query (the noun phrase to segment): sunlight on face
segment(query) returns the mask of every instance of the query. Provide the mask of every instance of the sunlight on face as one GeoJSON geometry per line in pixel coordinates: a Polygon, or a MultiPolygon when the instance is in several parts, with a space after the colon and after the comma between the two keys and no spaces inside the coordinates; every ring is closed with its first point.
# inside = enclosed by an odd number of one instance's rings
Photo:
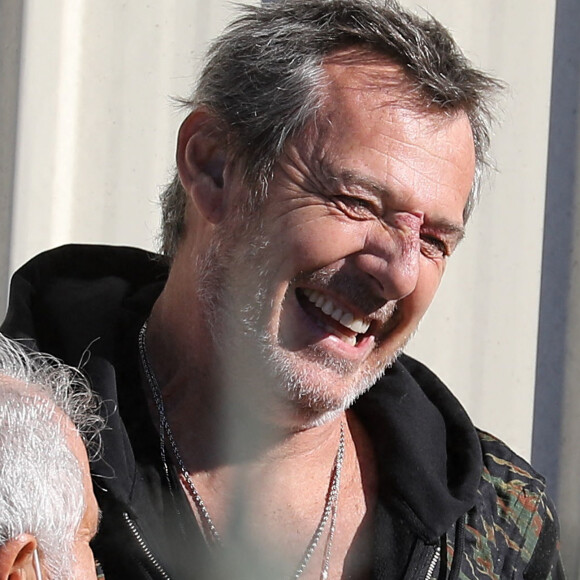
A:
{"type": "MultiPolygon", "coordinates": [[[[226,374],[265,386],[292,405],[307,421],[321,421],[347,406],[378,379],[408,341],[434,297],[449,257],[463,234],[463,211],[472,185],[474,173],[474,145],[468,118],[462,114],[449,117],[415,112],[385,98],[384,91],[368,90],[367,76],[378,66],[375,59],[372,64],[328,66],[329,96],[315,126],[289,142],[270,182],[267,198],[253,214],[238,212],[217,230],[215,243],[203,262],[205,274],[200,292],[226,374]]],[[[385,70],[392,72],[393,65],[382,63],[385,70]]]]}
{"type": "Polygon", "coordinates": [[[82,440],[75,428],[71,424],[67,430],[66,434],[69,447],[75,456],[81,468],[83,477],[85,511],[74,538],[73,552],[74,562],[70,577],[76,580],[96,580],[96,568],[94,558],[90,544],[97,532],[100,517],[100,513],[93,489],[87,453],[82,440]]]}

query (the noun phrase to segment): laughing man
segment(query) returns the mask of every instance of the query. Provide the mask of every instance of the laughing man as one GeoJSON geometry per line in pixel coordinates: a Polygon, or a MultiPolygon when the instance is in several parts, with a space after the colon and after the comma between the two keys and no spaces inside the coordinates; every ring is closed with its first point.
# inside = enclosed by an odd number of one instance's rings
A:
{"type": "Polygon", "coordinates": [[[500,83],[472,67],[444,28],[433,19],[414,17],[392,1],[348,0],[292,0],[245,9],[213,46],[177,138],[177,176],[163,195],[163,262],[139,250],[75,246],[43,254],[16,273],[5,332],[34,339],[38,347],[76,364],[87,349],[91,352],[85,370],[108,407],[103,459],[93,470],[104,519],[94,547],[108,579],[206,578],[397,579],[562,578],[557,549],[558,526],[541,477],[498,440],[477,431],[455,398],[427,368],[400,353],[430,304],[475,203],[489,141],[490,101],[500,83]]]}

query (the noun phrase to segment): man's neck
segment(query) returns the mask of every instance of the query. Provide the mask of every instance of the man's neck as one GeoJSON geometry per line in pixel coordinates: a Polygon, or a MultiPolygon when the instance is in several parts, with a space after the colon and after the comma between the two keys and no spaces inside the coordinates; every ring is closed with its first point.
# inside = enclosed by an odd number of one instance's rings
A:
{"type": "Polygon", "coordinates": [[[201,456],[187,458],[192,471],[205,470],[224,464],[258,461],[262,460],[267,463],[275,458],[307,457],[324,451],[329,439],[337,430],[343,413],[334,416],[332,421],[315,421],[285,399],[279,385],[267,385],[268,377],[258,377],[255,372],[242,372],[233,361],[237,357],[227,351],[227,345],[217,346],[205,319],[198,314],[203,310],[192,295],[186,297],[190,308],[178,308],[179,293],[172,288],[170,278],[167,287],[155,305],[149,319],[145,342],[148,358],[160,388],[168,420],[185,448],[195,450],[201,456]],[[314,423],[318,426],[307,428],[314,423]]]}
{"type": "MultiPolygon", "coordinates": [[[[353,543],[368,531],[369,514],[376,495],[376,482],[374,457],[365,432],[354,415],[343,412],[318,425],[301,428],[294,416],[285,421],[273,421],[268,402],[254,400],[255,404],[246,404],[252,397],[245,397],[255,385],[231,380],[212,371],[217,366],[204,364],[213,353],[209,347],[194,350],[187,346],[200,343],[187,335],[189,329],[204,332],[198,323],[181,320],[179,325],[165,317],[161,302],[154,310],[150,319],[146,340],[149,359],[161,389],[165,413],[182,460],[220,533],[226,541],[241,537],[266,555],[282,549],[281,557],[289,562],[299,562],[324,511],[339,445],[341,424],[345,433],[345,447],[339,496],[337,533],[334,542],[333,568],[340,571],[330,577],[341,578],[343,567],[348,567],[347,554],[353,543]]],[[[307,573],[301,577],[307,580],[312,570],[321,570],[323,549],[317,550],[307,573]]],[[[194,513],[203,527],[202,517],[189,494],[194,513]]],[[[159,411],[151,399],[152,416],[157,420],[159,411]]]]}
{"type": "MultiPolygon", "coordinates": [[[[337,447],[329,442],[340,431],[340,424],[345,422],[345,413],[341,412],[328,421],[324,421],[311,428],[300,424],[300,417],[290,411],[285,417],[280,407],[263,400],[256,404],[250,404],[252,384],[246,384],[242,381],[229,381],[223,376],[217,377],[209,370],[200,368],[197,356],[193,352],[186,356],[174,356],[180,348],[168,343],[164,334],[156,330],[155,318],[153,316],[148,323],[148,331],[145,339],[147,356],[162,395],[164,411],[172,430],[185,449],[191,450],[187,462],[192,471],[208,471],[223,464],[263,464],[267,466],[285,461],[292,462],[335,453],[337,447]]],[[[158,409],[152,409],[154,418],[158,415],[158,409]]]]}

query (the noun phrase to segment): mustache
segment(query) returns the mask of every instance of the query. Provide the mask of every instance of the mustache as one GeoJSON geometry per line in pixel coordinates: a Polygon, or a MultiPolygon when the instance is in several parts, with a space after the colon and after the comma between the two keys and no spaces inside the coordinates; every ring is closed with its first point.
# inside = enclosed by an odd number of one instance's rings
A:
{"type": "Polygon", "coordinates": [[[359,274],[355,275],[348,272],[343,268],[327,267],[312,272],[299,274],[294,280],[292,286],[310,285],[317,289],[326,290],[343,298],[348,303],[355,305],[365,316],[384,324],[391,319],[397,308],[397,302],[386,300],[376,292],[376,288],[370,279],[359,274]]]}

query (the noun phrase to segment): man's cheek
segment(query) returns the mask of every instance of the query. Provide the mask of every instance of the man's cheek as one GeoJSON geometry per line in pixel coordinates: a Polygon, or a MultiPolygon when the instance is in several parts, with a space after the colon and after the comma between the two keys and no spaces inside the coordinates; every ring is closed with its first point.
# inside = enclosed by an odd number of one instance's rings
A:
{"type": "Polygon", "coordinates": [[[404,311],[408,312],[416,318],[421,319],[432,303],[439,287],[442,274],[441,270],[431,263],[425,264],[423,260],[420,260],[419,273],[417,285],[413,293],[400,301],[400,308],[404,311]]]}
{"type": "Polygon", "coordinates": [[[366,229],[363,224],[342,223],[337,220],[319,220],[315,223],[298,225],[289,232],[287,236],[278,242],[287,248],[288,254],[294,268],[311,271],[324,267],[344,259],[351,255],[361,251],[364,247],[366,236],[366,229]]]}

